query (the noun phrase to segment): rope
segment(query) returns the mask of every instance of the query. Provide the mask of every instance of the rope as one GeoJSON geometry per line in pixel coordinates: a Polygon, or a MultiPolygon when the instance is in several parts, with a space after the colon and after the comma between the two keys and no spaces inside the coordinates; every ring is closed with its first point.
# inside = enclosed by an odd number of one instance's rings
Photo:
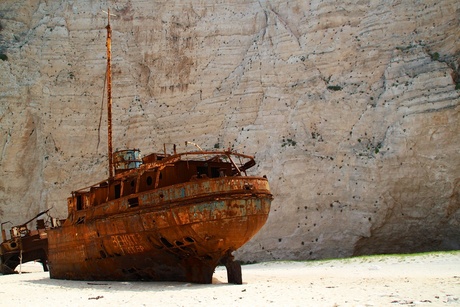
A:
{"type": "Polygon", "coordinates": [[[107,72],[105,75],[104,81],[103,94],[101,104],[100,116],[98,128],[98,139],[96,151],[97,152],[100,142],[100,132],[102,120],[103,109],[104,105],[105,92],[106,84],[107,72]]]}

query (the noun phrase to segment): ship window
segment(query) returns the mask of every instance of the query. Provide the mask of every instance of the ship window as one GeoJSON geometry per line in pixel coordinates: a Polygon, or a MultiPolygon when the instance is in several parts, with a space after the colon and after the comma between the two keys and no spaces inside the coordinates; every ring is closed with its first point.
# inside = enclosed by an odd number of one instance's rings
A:
{"type": "Polygon", "coordinates": [[[201,178],[202,175],[206,175],[206,177],[208,173],[208,169],[209,168],[205,167],[198,166],[197,169],[198,174],[198,178],[201,178]]]}
{"type": "Polygon", "coordinates": [[[161,241],[165,246],[169,248],[173,247],[173,245],[165,238],[163,237],[160,239],[161,241]]]}
{"type": "Polygon", "coordinates": [[[119,184],[117,184],[114,186],[115,190],[115,199],[119,198],[121,194],[121,185],[119,184]]]}
{"type": "Polygon", "coordinates": [[[129,207],[135,207],[139,205],[139,202],[138,197],[134,197],[136,198],[132,198],[128,199],[129,207]]]}
{"type": "Polygon", "coordinates": [[[148,176],[146,181],[148,186],[152,185],[153,181],[151,176],[148,176]]]}
{"type": "Polygon", "coordinates": [[[134,187],[135,186],[135,182],[133,179],[130,183],[131,187],[134,187]]]}
{"type": "Polygon", "coordinates": [[[177,246],[181,246],[185,244],[184,243],[180,241],[176,240],[178,241],[175,242],[177,246]]]}
{"type": "Polygon", "coordinates": [[[82,195],[78,195],[76,196],[77,204],[77,210],[82,210],[83,208],[82,195]]]}
{"type": "Polygon", "coordinates": [[[185,237],[184,240],[190,243],[191,243],[195,242],[193,238],[189,237],[185,237]]]}
{"type": "Polygon", "coordinates": [[[220,177],[220,173],[219,168],[216,167],[212,167],[211,170],[211,178],[216,178],[220,177]]]}

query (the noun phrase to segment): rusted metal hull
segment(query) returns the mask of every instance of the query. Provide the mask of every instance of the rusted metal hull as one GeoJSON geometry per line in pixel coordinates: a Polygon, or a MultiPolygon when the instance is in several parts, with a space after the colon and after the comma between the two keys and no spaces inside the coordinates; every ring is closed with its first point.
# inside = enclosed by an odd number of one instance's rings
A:
{"type": "Polygon", "coordinates": [[[0,247],[0,272],[3,274],[10,274],[15,273],[15,268],[21,263],[23,263],[36,260],[42,263],[44,270],[47,271],[47,242],[46,232],[35,233],[37,234],[10,239],[3,242],[0,247]]]}
{"type": "Polygon", "coordinates": [[[220,261],[231,266],[231,253],[251,239],[265,223],[269,213],[272,197],[270,193],[267,180],[259,177],[223,177],[186,182],[124,197],[76,212],[63,226],[49,231],[49,259],[50,277],[60,279],[97,280],[135,280],[180,281],[203,283],[211,283],[214,270],[220,261]],[[133,207],[133,196],[137,197],[137,203],[133,207]],[[85,221],[78,224],[71,221],[85,221]]]}

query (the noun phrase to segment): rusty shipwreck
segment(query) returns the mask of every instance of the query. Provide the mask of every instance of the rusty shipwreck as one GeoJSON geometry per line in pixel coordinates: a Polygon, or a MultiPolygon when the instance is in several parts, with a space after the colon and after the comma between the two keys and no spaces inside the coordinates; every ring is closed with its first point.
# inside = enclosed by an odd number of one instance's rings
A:
{"type": "Polygon", "coordinates": [[[109,177],[97,183],[73,192],[67,201],[68,216],[61,226],[48,230],[48,252],[50,277],[60,279],[97,280],[133,280],[182,281],[198,283],[211,283],[213,272],[218,264],[226,265],[229,283],[242,284],[241,267],[233,258],[232,253],[252,238],[266,222],[270,209],[272,198],[267,179],[263,177],[247,176],[246,171],[256,164],[253,157],[228,150],[218,151],[206,151],[200,150],[178,153],[175,144],[171,152],[152,153],[142,157],[136,148],[112,152],[111,111],[112,100],[111,91],[111,32],[110,13],[107,28],[107,55],[108,167],[109,177]]]}
{"type": "MultiPolygon", "coordinates": [[[[47,264],[48,247],[47,232],[49,229],[44,219],[37,219],[41,216],[47,214],[50,209],[40,212],[40,213],[33,218],[22,224],[11,227],[10,232],[10,237],[9,239],[3,226],[11,222],[5,222],[1,223],[2,243],[0,243],[0,273],[5,274],[3,275],[16,273],[16,269],[20,264],[32,261],[40,262],[43,266],[44,271],[48,271],[47,264]],[[35,220],[36,220],[36,229],[29,229],[28,224],[35,220]]],[[[56,219],[52,219],[52,225],[57,225],[60,223],[56,219]]]]}

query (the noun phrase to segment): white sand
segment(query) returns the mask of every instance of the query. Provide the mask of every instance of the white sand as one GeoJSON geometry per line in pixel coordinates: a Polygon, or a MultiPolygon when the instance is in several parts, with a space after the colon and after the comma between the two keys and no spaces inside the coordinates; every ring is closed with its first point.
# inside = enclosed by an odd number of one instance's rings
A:
{"type": "Polygon", "coordinates": [[[399,256],[376,256],[324,261],[292,262],[271,262],[243,266],[243,285],[231,285],[226,283],[226,272],[224,267],[217,267],[212,285],[205,285],[171,282],[100,282],[51,280],[48,273],[37,272],[38,265],[24,264],[21,269],[30,273],[0,276],[0,306],[119,306],[123,305],[136,306],[193,306],[197,305],[220,306],[405,306],[460,306],[460,251],[399,256]]]}

